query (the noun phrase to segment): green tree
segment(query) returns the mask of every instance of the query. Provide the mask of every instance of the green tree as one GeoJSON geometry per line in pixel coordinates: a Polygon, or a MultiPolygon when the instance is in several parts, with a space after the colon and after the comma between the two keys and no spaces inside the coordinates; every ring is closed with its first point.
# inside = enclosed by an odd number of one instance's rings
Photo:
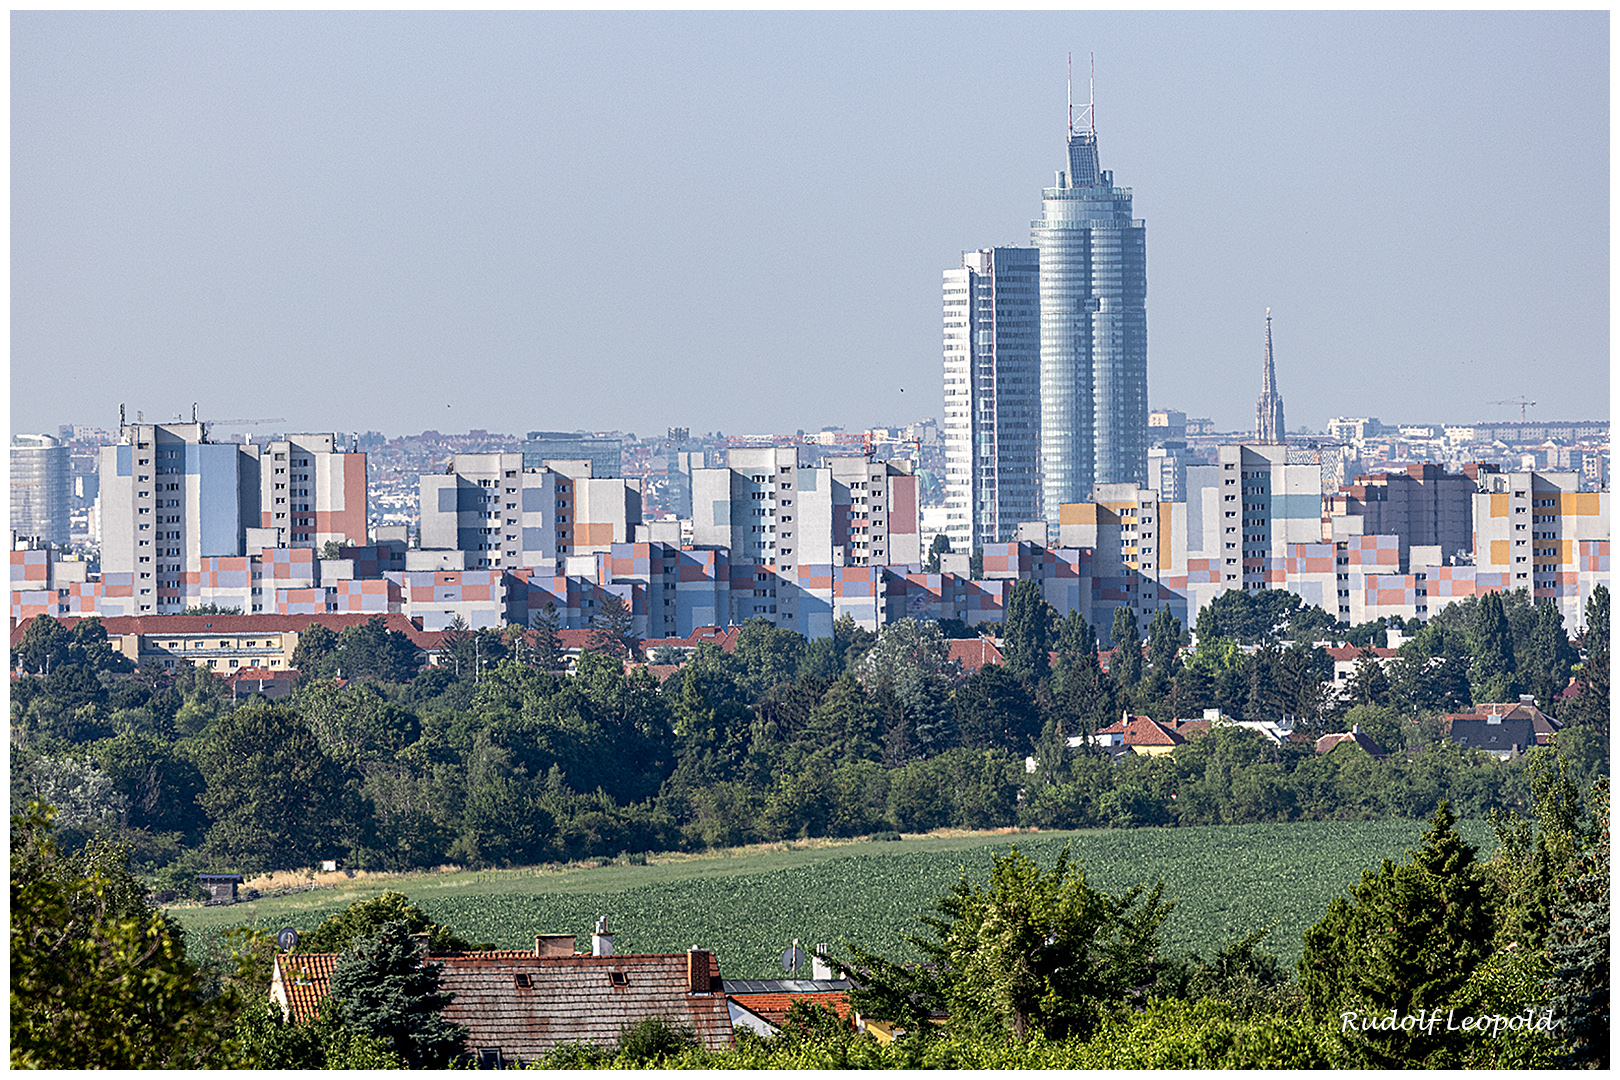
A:
{"type": "Polygon", "coordinates": [[[1160,960],[1159,932],[1170,908],[1158,886],[1144,897],[1140,887],[1115,898],[1090,888],[1080,867],[1070,864],[1066,848],[1050,873],[1013,848],[1006,856],[996,856],[988,883],[983,888],[963,878],[938,904],[939,916],[923,918],[935,939],[912,938],[913,943],[935,963],[940,997],[955,1028],[981,1031],[998,1028],[1022,1039],[1037,1031],[1049,1039],[1088,1035],[1102,1017],[1105,1006],[1153,983],[1160,960]]]}
{"type": "Polygon", "coordinates": [[[1475,700],[1482,702],[1498,702],[1512,700],[1518,691],[1517,668],[1512,631],[1501,594],[1492,592],[1479,599],[1471,629],[1473,660],[1471,671],[1475,700]]]}
{"type": "Polygon", "coordinates": [[[379,895],[354,901],[345,910],[327,918],[314,929],[300,937],[297,951],[303,953],[336,953],[346,951],[354,942],[378,938],[386,928],[396,925],[403,927],[406,935],[424,935],[428,952],[438,954],[494,947],[487,944],[474,945],[447,926],[436,924],[401,892],[390,891],[379,895]]]}
{"type": "Polygon", "coordinates": [[[1040,722],[1025,682],[1018,679],[1007,669],[989,663],[962,682],[951,701],[959,745],[972,749],[998,749],[1020,755],[1029,754],[1040,731],[1040,722]]]}
{"type": "MultiPolygon", "coordinates": [[[[1360,883],[1352,887],[1350,900],[1335,898],[1322,920],[1307,930],[1299,968],[1301,986],[1312,1013],[1326,1019],[1348,1010],[1378,1016],[1393,1010],[1402,1016],[1444,1004],[1489,955],[1494,929],[1494,901],[1472,847],[1458,836],[1449,802],[1442,802],[1419,846],[1402,865],[1386,859],[1378,871],[1364,870],[1360,883]]],[[[1379,1032],[1376,1038],[1359,1039],[1359,1051],[1372,1063],[1420,1060],[1421,1034],[1379,1032]]]]}
{"type": "Polygon", "coordinates": [[[623,598],[610,593],[603,599],[591,621],[592,634],[588,650],[641,659],[640,642],[633,628],[633,616],[630,607],[623,598]]]}
{"type": "Polygon", "coordinates": [[[1568,639],[1557,606],[1545,599],[1535,602],[1536,623],[1532,633],[1529,654],[1525,659],[1524,676],[1527,689],[1534,694],[1540,707],[1555,716],[1559,708],[1557,697],[1568,687],[1571,669],[1579,655],[1568,639]]]}
{"type": "Polygon", "coordinates": [[[1152,668],[1167,678],[1174,677],[1183,636],[1180,621],[1171,614],[1168,608],[1161,608],[1155,614],[1149,625],[1148,638],[1148,651],[1152,668]]]}
{"type": "Polygon", "coordinates": [[[565,663],[560,642],[560,619],[554,602],[548,599],[541,613],[535,620],[532,656],[531,662],[542,671],[557,671],[564,668],[565,663]]]}
{"type": "Polygon", "coordinates": [[[929,548],[928,555],[925,567],[925,573],[935,574],[940,573],[941,555],[951,551],[950,539],[943,533],[939,533],[934,536],[929,548]]]}
{"type": "Polygon", "coordinates": [[[71,625],[42,614],[30,619],[20,642],[11,651],[11,667],[24,672],[46,675],[67,667],[81,667],[93,674],[103,671],[126,673],[134,670],[134,663],[113,649],[100,618],[95,616],[71,620],[71,625]]]}
{"type": "Polygon", "coordinates": [[[351,817],[355,812],[337,767],[322,750],[316,736],[286,708],[255,701],[219,719],[199,750],[199,765],[208,785],[198,801],[214,821],[204,848],[222,863],[247,870],[311,866],[346,849],[356,833],[351,817]]]}
{"type": "Polygon", "coordinates": [[[244,1008],[235,1019],[234,1038],[246,1066],[258,1070],[377,1070],[402,1068],[402,1063],[383,1041],[345,1026],[337,1019],[334,1005],[329,998],[323,1000],[315,1018],[301,1022],[284,1017],[279,1005],[273,1002],[256,1002],[244,1008]]]}
{"type": "Polygon", "coordinates": [[[1382,663],[1373,652],[1370,645],[1362,648],[1351,676],[1345,687],[1345,695],[1351,703],[1372,706],[1383,706],[1389,697],[1390,684],[1382,663]]]}
{"type": "Polygon", "coordinates": [[[886,742],[908,742],[925,757],[945,750],[952,742],[952,714],[948,703],[950,680],[958,666],[949,659],[949,647],[935,623],[908,618],[889,623],[852,669],[870,696],[881,700],[886,693],[894,710],[887,723],[886,742]]]}
{"type": "Polygon", "coordinates": [[[453,1000],[453,995],[441,992],[439,965],[424,963],[405,923],[395,922],[380,928],[376,937],[358,941],[340,956],[333,968],[330,983],[330,995],[336,1015],[347,1027],[383,1042],[409,1068],[443,1068],[461,1051],[467,1029],[448,1023],[439,1012],[453,1000]]]}
{"type": "Polygon", "coordinates": [[[336,663],[341,674],[349,680],[366,679],[390,683],[406,683],[415,675],[420,665],[420,652],[404,633],[387,629],[386,620],[381,616],[374,616],[362,624],[345,628],[339,636],[336,663]]]}
{"type": "Polygon", "coordinates": [[[806,646],[805,638],[796,632],[777,627],[765,618],[756,616],[748,620],[738,632],[732,658],[738,684],[750,698],[756,701],[783,684],[792,682],[801,664],[806,646]]]}
{"type": "Polygon", "coordinates": [[[1049,673],[1049,652],[1057,614],[1041,594],[1039,583],[1025,578],[1016,583],[1009,598],[1003,623],[1001,650],[1007,672],[1014,677],[1032,686],[1045,681],[1049,673]]]}
{"type": "Polygon", "coordinates": [[[305,678],[328,676],[335,662],[338,645],[338,635],[328,628],[318,623],[311,623],[305,630],[299,633],[292,657],[292,666],[305,678]]]}
{"type": "Polygon", "coordinates": [[[186,957],[181,930],[161,913],[145,906],[145,887],[127,871],[127,849],[94,843],[69,858],[59,854],[51,837],[51,809],[34,802],[12,819],[10,916],[11,982],[10,1062],[13,1068],[89,1069],[197,1068],[236,1065],[238,1056],[229,1038],[231,1000],[204,1000],[204,979],[186,957]]]}
{"type": "Polygon", "coordinates": [[[1549,983],[1553,1013],[1561,1019],[1568,1047],[1558,1066],[1608,1070],[1610,1063],[1611,869],[1609,789],[1605,777],[1592,793],[1592,816],[1598,827],[1596,842],[1584,853],[1580,865],[1561,884],[1546,956],[1553,970],[1549,983]]]}
{"type": "Polygon", "coordinates": [[[1115,609],[1110,635],[1114,648],[1108,671],[1114,684],[1121,694],[1128,696],[1134,692],[1142,674],[1142,646],[1135,616],[1129,607],[1121,606],[1115,609]]]}

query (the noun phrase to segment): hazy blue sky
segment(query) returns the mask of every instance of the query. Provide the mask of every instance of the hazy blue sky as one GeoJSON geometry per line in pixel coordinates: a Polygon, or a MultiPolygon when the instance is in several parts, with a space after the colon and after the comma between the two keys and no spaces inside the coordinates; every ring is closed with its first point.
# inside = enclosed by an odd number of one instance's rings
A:
{"type": "Polygon", "coordinates": [[[620,429],[650,436],[671,425],[739,433],[902,422],[940,415],[940,274],[971,247],[1029,243],[1029,225],[1064,158],[1066,53],[1096,54],[1100,156],[1148,224],[1150,400],[1235,429],[1253,425],[1268,304],[1290,427],[1368,413],[1393,423],[1517,417],[1491,400],[1530,396],[1532,417],[1606,417],[1609,397],[1609,13],[810,13],[180,14],[18,12],[12,16],[12,426],[27,432],[73,421],[115,427],[119,402],[154,417],[286,417],[288,430],[620,429]]]}

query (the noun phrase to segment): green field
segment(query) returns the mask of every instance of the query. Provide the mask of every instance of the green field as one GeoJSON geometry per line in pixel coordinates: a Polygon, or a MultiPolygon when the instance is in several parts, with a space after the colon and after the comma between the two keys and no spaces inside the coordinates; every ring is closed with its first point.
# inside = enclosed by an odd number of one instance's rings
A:
{"type": "MultiPolygon", "coordinates": [[[[849,940],[899,959],[913,954],[901,937],[922,931],[919,920],[964,872],[973,880],[984,881],[993,855],[1013,844],[1048,868],[1066,842],[1093,886],[1112,892],[1163,879],[1176,907],[1165,927],[1171,952],[1207,952],[1259,926],[1272,928],[1264,947],[1293,967],[1301,951],[1301,933],[1367,868],[1416,846],[1426,824],[1412,821],[1299,823],[911,838],[661,861],[635,866],[374,877],[323,890],[225,907],[172,909],[187,929],[203,939],[230,925],[249,924],[273,931],[289,924],[305,932],[354,900],[392,889],[405,893],[432,917],[476,941],[492,941],[502,948],[530,948],[536,933],[575,933],[583,949],[598,916],[607,914],[618,952],[673,952],[696,945],[717,951],[723,974],[738,978],[783,978],[779,957],[796,937],[804,945],[849,940]]],[[[1486,856],[1493,845],[1489,827],[1483,821],[1462,821],[1458,830],[1486,856]]]]}

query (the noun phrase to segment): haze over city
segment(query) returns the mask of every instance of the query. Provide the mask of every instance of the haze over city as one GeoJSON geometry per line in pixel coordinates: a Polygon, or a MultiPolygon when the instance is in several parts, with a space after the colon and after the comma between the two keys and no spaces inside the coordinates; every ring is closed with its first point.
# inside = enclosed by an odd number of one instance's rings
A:
{"type": "Polygon", "coordinates": [[[160,421],[198,405],[201,417],[285,416],[284,430],[663,430],[750,432],[899,423],[940,415],[940,276],[967,248],[1028,243],[1042,192],[1064,162],[1066,57],[1074,54],[1078,101],[1095,54],[1099,154],[1148,224],[1149,399],[1240,431],[1254,422],[1265,308],[1274,309],[1278,375],[1291,425],[1318,429],[1334,415],[1451,423],[1516,418],[1519,409],[1489,402],[1528,396],[1532,418],[1608,416],[1609,13],[1066,14],[634,13],[21,13],[12,15],[12,430],[53,431],[64,421],[114,426],[120,403],[160,421]]]}

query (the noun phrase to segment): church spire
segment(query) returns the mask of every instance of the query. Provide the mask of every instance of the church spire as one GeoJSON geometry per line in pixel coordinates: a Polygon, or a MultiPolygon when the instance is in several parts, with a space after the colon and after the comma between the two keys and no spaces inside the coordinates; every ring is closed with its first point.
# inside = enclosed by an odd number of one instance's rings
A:
{"type": "Polygon", "coordinates": [[[1283,401],[1276,389],[1276,383],[1271,324],[1271,309],[1267,307],[1266,320],[1262,393],[1257,404],[1256,442],[1264,444],[1281,444],[1286,442],[1286,431],[1283,414],[1283,401]]]}

